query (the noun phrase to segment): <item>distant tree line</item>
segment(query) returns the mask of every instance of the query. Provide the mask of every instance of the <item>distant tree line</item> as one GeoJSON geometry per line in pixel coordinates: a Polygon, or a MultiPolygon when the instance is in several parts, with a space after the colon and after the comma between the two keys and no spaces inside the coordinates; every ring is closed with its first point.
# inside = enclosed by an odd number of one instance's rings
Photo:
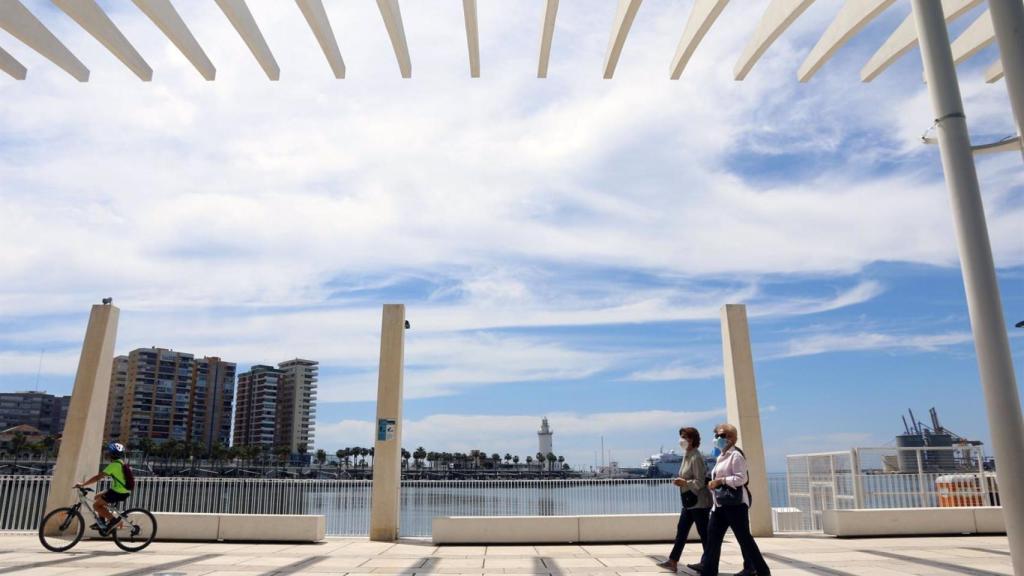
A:
{"type": "MultiPolygon", "coordinates": [[[[149,438],[142,438],[129,444],[130,457],[137,463],[152,462],[156,463],[181,464],[196,460],[205,460],[217,463],[236,462],[243,466],[273,463],[285,464],[290,461],[291,451],[290,446],[226,446],[220,442],[208,447],[201,442],[170,439],[159,443],[149,438]]],[[[403,448],[401,452],[403,468],[414,470],[526,470],[545,471],[568,470],[564,456],[538,452],[523,459],[519,455],[492,453],[475,449],[465,453],[427,451],[422,445],[411,452],[403,448]]],[[[30,442],[24,434],[17,432],[0,450],[0,455],[17,458],[22,457],[42,458],[55,456],[59,445],[58,436],[50,435],[37,442],[30,442]]],[[[333,466],[345,470],[373,467],[374,447],[349,447],[335,451],[333,466]]],[[[323,449],[317,449],[312,460],[322,469],[328,462],[328,452],[323,449]]],[[[303,456],[309,449],[301,444],[297,452],[303,456]]]]}
{"type": "MultiPolygon", "coordinates": [[[[568,470],[564,456],[557,456],[553,453],[530,455],[523,460],[518,455],[493,453],[489,454],[483,450],[472,450],[467,453],[459,452],[443,452],[427,451],[422,445],[411,452],[405,448],[401,449],[402,466],[407,469],[422,469],[493,470],[501,469],[554,470],[568,470]]],[[[367,467],[367,456],[371,468],[375,448],[357,447],[350,447],[336,450],[334,465],[341,469],[367,467]]],[[[326,450],[318,449],[315,455],[315,460],[321,467],[327,463],[328,457],[326,450]]]]}

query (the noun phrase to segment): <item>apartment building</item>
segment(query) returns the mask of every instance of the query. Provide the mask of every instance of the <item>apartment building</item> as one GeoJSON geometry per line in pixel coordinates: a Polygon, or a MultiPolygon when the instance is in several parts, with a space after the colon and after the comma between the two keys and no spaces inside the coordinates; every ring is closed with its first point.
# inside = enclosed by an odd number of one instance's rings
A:
{"type": "Polygon", "coordinates": [[[315,433],[315,403],[318,378],[318,362],[304,359],[293,359],[279,364],[278,368],[285,372],[279,397],[278,436],[276,441],[278,445],[288,446],[293,454],[307,451],[312,447],[315,433]]]}
{"type": "Polygon", "coordinates": [[[58,436],[62,433],[71,396],[57,396],[43,392],[27,391],[25,392],[0,393],[0,431],[22,425],[27,425],[39,430],[42,434],[58,436]]]}
{"type": "Polygon", "coordinates": [[[153,347],[134,350],[123,360],[115,359],[115,369],[112,374],[111,393],[108,409],[109,436],[118,438],[122,443],[134,443],[145,437],[160,443],[170,440],[198,442],[208,449],[219,443],[227,446],[230,439],[231,417],[236,365],[215,357],[195,358],[193,354],[153,347]]]}
{"type": "Polygon", "coordinates": [[[249,371],[238,374],[234,426],[233,445],[243,447],[253,446],[270,449],[277,445],[278,397],[285,371],[266,365],[254,365],[249,371]]]}
{"type": "Polygon", "coordinates": [[[255,365],[247,372],[239,374],[235,416],[233,444],[237,446],[257,446],[268,449],[286,446],[292,455],[309,451],[313,445],[315,430],[315,405],[318,376],[318,362],[304,359],[293,359],[279,364],[276,368],[268,365],[255,365]]]}

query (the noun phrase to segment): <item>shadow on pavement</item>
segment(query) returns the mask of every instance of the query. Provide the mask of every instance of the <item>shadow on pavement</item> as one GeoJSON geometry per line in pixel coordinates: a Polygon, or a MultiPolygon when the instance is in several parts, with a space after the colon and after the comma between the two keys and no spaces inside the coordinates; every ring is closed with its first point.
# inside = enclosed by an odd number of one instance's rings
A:
{"type": "Polygon", "coordinates": [[[797,568],[821,576],[857,576],[856,574],[836,569],[821,566],[774,553],[762,552],[762,557],[797,568]]]}
{"type": "Polygon", "coordinates": [[[327,556],[313,556],[311,557],[307,557],[291,564],[275,568],[263,573],[263,576],[270,576],[276,574],[288,574],[302,570],[318,563],[327,558],[327,556]]]}
{"type": "Polygon", "coordinates": [[[191,556],[178,561],[170,562],[151,566],[147,566],[119,572],[112,572],[109,576],[126,576],[150,574],[157,573],[170,569],[218,557],[220,554],[205,554],[197,556],[191,556]]]}
{"type": "Polygon", "coordinates": [[[920,565],[964,574],[986,576],[998,576],[1003,573],[989,571],[973,568],[969,568],[946,562],[921,558],[877,550],[859,550],[862,552],[882,557],[920,565]]]}
{"type": "Polygon", "coordinates": [[[126,553],[121,552],[95,551],[96,552],[74,553],[69,553],[73,555],[53,560],[37,562],[24,565],[4,567],[0,568],[0,574],[10,573],[31,568],[47,567],[54,566],[90,557],[107,556],[118,556],[126,553]]]}

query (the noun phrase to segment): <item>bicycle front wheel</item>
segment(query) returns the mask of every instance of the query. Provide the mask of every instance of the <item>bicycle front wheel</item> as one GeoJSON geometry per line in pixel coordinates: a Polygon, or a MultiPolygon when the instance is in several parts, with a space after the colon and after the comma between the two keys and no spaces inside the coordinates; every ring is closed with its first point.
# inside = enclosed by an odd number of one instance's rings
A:
{"type": "Polygon", "coordinates": [[[140,551],[149,545],[155,538],[157,530],[157,523],[153,514],[147,510],[139,508],[127,510],[120,515],[120,521],[113,533],[115,544],[122,549],[129,552],[140,551]]]}
{"type": "Polygon", "coordinates": [[[40,524],[38,533],[41,544],[48,550],[56,552],[62,552],[71,548],[79,542],[83,536],[85,527],[82,515],[76,510],[72,508],[58,508],[45,515],[40,524]]]}

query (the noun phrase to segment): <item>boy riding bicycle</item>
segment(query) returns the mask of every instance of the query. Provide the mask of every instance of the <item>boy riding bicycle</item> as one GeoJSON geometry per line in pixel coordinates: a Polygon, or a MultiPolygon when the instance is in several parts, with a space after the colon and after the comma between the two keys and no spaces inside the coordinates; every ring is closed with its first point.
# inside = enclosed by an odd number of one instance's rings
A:
{"type": "Polygon", "coordinates": [[[105,534],[109,528],[108,524],[113,520],[113,515],[110,511],[108,505],[122,502],[128,499],[131,493],[131,484],[124,460],[125,452],[124,446],[116,442],[111,442],[106,446],[105,455],[111,461],[101,472],[85,481],[75,485],[76,488],[93,484],[104,478],[110,477],[111,481],[111,487],[102,493],[97,495],[94,500],[94,508],[101,518],[100,525],[91,525],[91,527],[105,534]]]}

